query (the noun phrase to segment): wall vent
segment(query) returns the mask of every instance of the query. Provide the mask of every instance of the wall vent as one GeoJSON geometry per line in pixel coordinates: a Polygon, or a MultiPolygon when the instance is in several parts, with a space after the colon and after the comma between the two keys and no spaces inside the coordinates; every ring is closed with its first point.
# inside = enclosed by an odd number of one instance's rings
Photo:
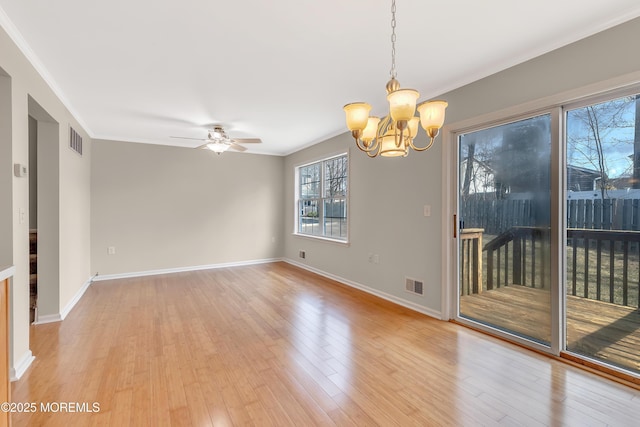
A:
{"type": "Polygon", "coordinates": [[[71,127],[70,126],[70,131],[69,136],[70,134],[69,146],[70,148],[79,154],[82,155],[82,137],[71,127]]]}
{"type": "Polygon", "coordinates": [[[420,295],[423,295],[423,282],[419,280],[406,277],[405,280],[406,288],[405,286],[406,291],[412,293],[420,295]]]}

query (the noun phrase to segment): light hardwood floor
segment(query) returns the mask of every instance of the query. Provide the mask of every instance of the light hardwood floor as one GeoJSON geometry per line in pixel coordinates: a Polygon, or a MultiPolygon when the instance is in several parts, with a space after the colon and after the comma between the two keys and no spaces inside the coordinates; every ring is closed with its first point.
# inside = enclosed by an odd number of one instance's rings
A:
{"type": "Polygon", "coordinates": [[[433,319],[283,263],[267,264],[94,283],[63,323],[32,326],[32,350],[37,358],[24,376],[12,386],[13,402],[58,402],[99,403],[99,413],[14,413],[13,426],[68,426],[81,425],[148,426],[178,425],[195,426],[317,426],[413,426],[512,425],[637,426],[640,413],[640,392],[538,354],[448,322],[433,319]]]}
{"type": "MultiPolygon", "coordinates": [[[[566,306],[567,347],[570,351],[589,356],[594,356],[613,365],[640,373],[640,310],[634,307],[629,307],[575,296],[567,295],[566,306]]],[[[551,338],[550,294],[548,290],[517,285],[511,285],[476,294],[465,295],[460,298],[460,311],[466,316],[526,336],[537,338],[548,343],[551,338]]],[[[640,381],[635,382],[640,386],[640,381]]]]}

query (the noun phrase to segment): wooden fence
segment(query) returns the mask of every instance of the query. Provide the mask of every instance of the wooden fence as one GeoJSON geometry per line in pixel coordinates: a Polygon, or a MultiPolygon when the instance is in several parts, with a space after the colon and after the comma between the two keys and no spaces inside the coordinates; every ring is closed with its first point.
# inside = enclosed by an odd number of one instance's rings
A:
{"type": "MultiPolygon", "coordinates": [[[[535,217],[537,210],[536,201],[531,199],[519,199],[519,200],[488,198],[484,195],[483,197],[469,197],[461,202],[460,211],[463,217],[465,228],[483,228],[487,234],[498,234],[512,227],[540,225],[540,218],[535,217]]],[[[619,199],[589,200],[567,200],[567,228],[613,230],[640,230],[640,199],[619,199]]]]}

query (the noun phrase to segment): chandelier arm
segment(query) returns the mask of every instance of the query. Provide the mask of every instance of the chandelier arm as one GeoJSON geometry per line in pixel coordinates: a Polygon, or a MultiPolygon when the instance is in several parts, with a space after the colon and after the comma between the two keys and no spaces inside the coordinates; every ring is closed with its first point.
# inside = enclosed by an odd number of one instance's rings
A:
{"type": "Polygon", "coordinates": [[[399,136],[396,130],[396,147],[399,148],[400,148],[401,144],[404,146],[406,144],[405,139],[406,139],[408,135],[404,135],[404,129],[400,129],[400,131],[399,136]]]}
{"type": "Polygon", "coordinates": [[[385,133],[388,127],[391,120],[390,115],[387,115],[379,122],[377,131],[376,135],[376,139],[380,139],[385,133]]]}
{"type": "Polygon", "coordinates": [[[357,139],[356,140],[356,144],[359,149],[364,152],[369,153],[375,151],[378,145],[376,140],[368,147],[365,146],[363,141],[359,138],[357,139]]]}
{"type": "Polygon", "coordinates": [[[427,150],[432,147],[432,146],[434,142],[434,138],[430,136],[430,140],[427,146],[423,147],[417,147],[414,145],[412,140],[409,141],[410,145],[410,147],[414,150],[419,152],[427,150]]]}

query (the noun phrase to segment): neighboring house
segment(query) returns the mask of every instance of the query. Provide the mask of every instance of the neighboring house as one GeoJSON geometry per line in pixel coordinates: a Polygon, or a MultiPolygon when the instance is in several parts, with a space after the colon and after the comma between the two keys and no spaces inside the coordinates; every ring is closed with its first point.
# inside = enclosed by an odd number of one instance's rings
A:
{"type": "MultiPolygon", "coordinates": [[[[602,179],[600,171],[595,170],[572,165],[567,165],[567,189],[570,191],[584,191],[599,190],[599,186],[598,181],[602,179]]],[[[606,173],[604,178],[607,179],[606,173]]]]}

